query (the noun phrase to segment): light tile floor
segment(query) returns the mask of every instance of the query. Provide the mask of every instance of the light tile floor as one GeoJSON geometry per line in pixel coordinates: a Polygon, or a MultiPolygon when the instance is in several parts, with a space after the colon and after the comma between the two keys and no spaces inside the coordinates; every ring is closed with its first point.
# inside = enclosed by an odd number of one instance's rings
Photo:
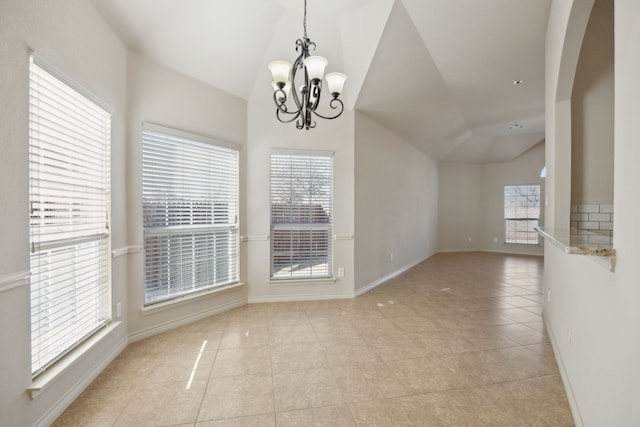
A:
{"type": "Polygon", "coordinates": [[[543,258],[485,253],[437,254],[404,274],[355,299],[247,305],[129,345],[56,421],[55,426],[351,426],[573,426],[573,421],[550,344],[541,317],[543,258]]]}

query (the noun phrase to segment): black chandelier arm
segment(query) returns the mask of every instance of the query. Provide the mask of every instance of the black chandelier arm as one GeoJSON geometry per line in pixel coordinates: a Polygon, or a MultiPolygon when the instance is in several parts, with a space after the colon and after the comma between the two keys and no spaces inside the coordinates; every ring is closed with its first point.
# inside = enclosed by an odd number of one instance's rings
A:
{"type": "Polygon", "coordinates": [[[329,105],[331,108],[335,110],[339,108],[339,110],[337,114],[333,116],[326,116],[322,115],[317,112],[313,112],[319,117],[325,119],[333,119],[337,118],[343,113],[344,109],[344,105],[342,101],[338,98],[335,98],[330,101],[329,105]],[[334,105],[334,103],[340,104],[338,105],[334,105]]]}
{"type": "Polygon", "coordinates": [[[304,99],[304,94],[302,94],[302,99],[300,99],[300,93],[299,95],[298,90],[295,86],[296,82],[295,81],[296,70],[294,67],[292,71],[291,84],[291,96],[293,99],[297,110],[301,110],[303,105],[304,99]]]}
{"type": "Polygon", "coordinates": [[[274,102],[278,110],[279,110],[285,113],[289,113],[287,108],[286,103],[287,98],[286,93],[283,89],[278,88],[278,89],[274,91],[273,96],[274,102]]]}
{"type": "Polygon", "coordinates": [[[320,102],[322,82],[318,82],[318,83],[310,85],[309,98],[308,96],[309,104],[309,109],[314,112],[317,108],[320,102]]]}
{"type": "Polygon", "coordinates": [[[301,114],[300,118],[299,119],[296,123],[297,130],[298,129],[305,129],[307,130],[312,129],[316,127],[316,122],[313,120],[310,112],[306,112],[306,114],[301,114]]]}
{"type": "Polygon", "coordinates": [[[276,116],[278,120],[282,123],[290,123],[297,119],[301,116],[301,111],[292,112],[284,111],[280,109],[276,109],[276,116]],[[280,114],[284,114],[292,116],[291,118],[283,118],[280,114]]]}

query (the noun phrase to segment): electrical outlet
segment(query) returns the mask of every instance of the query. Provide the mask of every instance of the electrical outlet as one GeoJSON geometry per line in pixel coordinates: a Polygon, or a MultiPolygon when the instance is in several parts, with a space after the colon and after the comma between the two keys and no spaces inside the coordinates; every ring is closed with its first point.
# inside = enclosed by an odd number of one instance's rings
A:
{"type": "Polygon", "coordinates": [[[470,244],[472,241],[472,240],[471,236],[469,236],[468,235],[467,240],[470,244]]]}
{"type": "Polygon", "coordinates": [[[345,275],[345,269],[342,267],[338,267],[337,272],[337,274],[339,278],[343,278],[345,275]]]}
{"type": "Polygon", "coordinates": [[[115,307],[116,317],[116,319],[120,319],[122,315],[122,309],[121,302],[118,302],[115,307]]]}
{"type": "Polygon", "coordinates": [[[550,303],[551,299],[551,289],[549,288],[547,288],[547,302],[550,303]]]}
{"type": "Polygon", "coordinates": [[[390,253],[389,258],[390,262],[393,262],[394,260],[394,254],[392,253],[390,253]]]}

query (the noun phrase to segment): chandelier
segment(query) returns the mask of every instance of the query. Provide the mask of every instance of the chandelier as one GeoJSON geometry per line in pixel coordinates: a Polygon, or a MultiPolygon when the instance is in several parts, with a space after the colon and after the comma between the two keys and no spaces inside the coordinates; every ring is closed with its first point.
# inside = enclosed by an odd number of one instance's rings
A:
{"type": "Polygon", "coordinates": [[[342,90],[347,76],[342,73],[330,73],[324,76],[324,72],[328,62],[324,57],[310,55],[310,50],[315,50],[316,46],[307,36],[306,22],[307,10],[307,1],[305,0],[303,22],[304,36],[296,41],[296,51],[300,53],[292,66],[289,62],[280,60],[271,62],[268,67],[273,77],[272,85],[274,90],[273,97],[276,107],[276,118],[283,123],[292,123],[295,119],[297,128],[307,130],[316,126],[314,116],[326,119],[334,119],[340,116],[344,110],[344,103],[338,98],[342,90]],[[333,110],[339,110],[332,116],[321,115],[317,110],[320,102],[323,85],[323,75],[326,81],[331,98],[329,105],[333,110]],[[296,107],[290,111],[286,103],[291,96],[296,107]],[[301,70],[304,80],[297,83],[296,77],[301,70]]]}

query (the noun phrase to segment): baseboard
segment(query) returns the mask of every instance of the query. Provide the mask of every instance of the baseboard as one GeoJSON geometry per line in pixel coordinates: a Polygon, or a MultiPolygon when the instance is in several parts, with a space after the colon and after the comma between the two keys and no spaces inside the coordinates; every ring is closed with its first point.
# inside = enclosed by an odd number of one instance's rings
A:
{"type": "Polygon", "coordinates": [[[533,256],[537,256],[544,257],[544,252],[536,253],[520,251],[507,250],[503,250],[483,248],[465,248],[463,249],[440,249],[435,253],[443,253],[478,252],[496,253],[503,254],[522,255],[533,256]]]}
{"type": "MultiPolygon", "coordinates": [[[[539,252],[539,253],[523,251],[511,250],[503,249],[505,250],[490,248],[492,249],[484,248],[486,249],[481,249],[478,251],[483,252],[497,253],[504,254],[521,255],[532,256],[536,256],[543,257],[544,253],[543,252],[539,252]]],[[[538,249],[542,250],[542,246],[538,249]]]]}
{"type": "Polygon", "coordinates": [[[546,330],[551,342],[552,349],[556,360],[567,397],[572,414],[574,423],[576,427],[582,427],[584,426],[577,402],[574,395],[562,358],[557,349],[557,343],[556,339],[545,312],[543,312],[543,318],[546,330]]]}
{"type": "Polygon", "coordinates": [[[249,297],[248,301],[250,304],[255,303],[282,302],[307,301],[320,300],[346,299],[350,299],[354,298],[354,293],[344,293],[342,294],[333,294],[311,295],[287,295],[265,296],[259,296],[249,297]]]}
{"type": "Polygon", "coordinates": [[[237,307],[243,306],[247,304],[247,298],[240,298],[240,299],[221,305],[216,306],[205,310],[164,323],[155,326],[147,329],[129,334],[129,342],[135,342],[176,328],[193,322],[199,320],[230,310],[237,307]]]}
{"type": "Polygon", "coordinates": [[[58,402],[42,417],[34,424],[34,427],[45,427],[50,426],[97,377],[128,345],[128,339],[125,338],[108,354],[97,364],[74,386],[68,391],[62,399],[58,402]]]}
{"type": "Polygon", "coordinates": [[[439,249],[435,252],[438,253],[450,253],[469,252],[481,252],[482,250],[478,248],[461,248],[459,249],[439,249]]]}
{"type": "Polygon", "coordinates": [[[387,281],[397,276],[414,267],[430,257],[432,255],[428,256],[428,257],[406,265],[399,269],[383,277],[378,279],[359,289],[355,291],[355,296],[357,297],[373,289],[387,281]]]}

